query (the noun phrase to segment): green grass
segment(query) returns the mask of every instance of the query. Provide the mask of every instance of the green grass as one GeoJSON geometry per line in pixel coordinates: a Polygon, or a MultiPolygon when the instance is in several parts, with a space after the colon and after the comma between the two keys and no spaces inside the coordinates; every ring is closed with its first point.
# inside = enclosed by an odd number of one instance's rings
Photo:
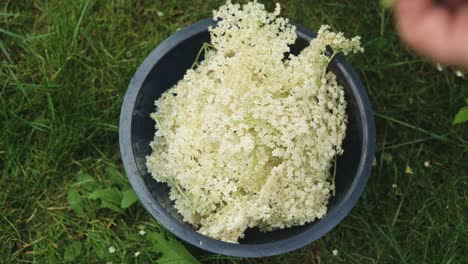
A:
{"type": "MultiPolygon", "coordinates": [[[[122,99],[132,75],[147,54],[163,40],[178,29],[210,15],[210,10],[220,5],[220,1],[201,0],[185,1],[129,1],[119,0],[60,1],[5,0],[0,3],[0,239],[0,263],[63,263],[66,258],[81,263],[152,263],[160,257],[154,241],[138,234],[141,227],[147,232],[164,232],[139,204],[121,210],[101,209],[98,201],[85,200],[87,211],[81,215],[72,210],[67,201],[69,190],[75,187],[82,195],[86,191],[78,182],[77,175],[88,174],[103,188],[119,186],[121,191],[128,187],[119,156],[118,137],[118,118],[122,99]],[[117,249],[112,255],[107,251],[111,245],[117,249]],[[142,252],[135,258],[134,252],[142,252]]],[[[349,35],[362,35],[366,53],[350,58],[368,90],[376,114],[377,142],[376,164],[364,194],[350,214],[339,226],[318,241],[302,249],[282,256],[252,260],[243,260],[211,255],[187,246],[202,263],[468,263],[468,137],[466,125],[452,126],[452,119],[468,95],[468,82],[448,71],[438,72],[433,65],[412,54],[399,43],[389,12],[381,9],[377,1],[282,0],[283,14],[311,29],[317,29],[320,24],[327,23],[349,35]],[[404,173],[407,166],[412,168],[413,174],[404,173]],[[331,255],[334,249],[338,250],[338,256],[331,255]],[[430,168],[422,165],[430,160],[430,168]]]]}

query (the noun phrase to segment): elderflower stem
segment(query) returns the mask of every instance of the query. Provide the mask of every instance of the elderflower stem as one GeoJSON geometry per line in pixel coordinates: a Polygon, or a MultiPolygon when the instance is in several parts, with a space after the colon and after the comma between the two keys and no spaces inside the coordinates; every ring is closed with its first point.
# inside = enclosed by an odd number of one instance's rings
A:
{"type": "Polygon", "coordinates": [[[328,67],[330,63],[333,59],[337,53],[338,52],[334,52],[329,58],[324,68],[322,75],[322,79],[324,79],[326,75],[328,67]]]}
{"type": "Polygon", "coordinates": [[[257,153],[258,146],[257,141],[258,141],[257,137],[255,137],[254,142],[254,147],[252,151],[253,153],[252,161],[252,165],[251,172],[253,177],[257,178],[256,171],[256,167],[258,162],[257,153]]]}
{"type": "Polygon", "coordinates": [[[334,197],[336,193],[336,187],[335,180],[337,168],[337,154],[338,156],[337,152],[334,157],[334,167],[332,179],[333,188],[332,191],[332,196],[334,197]]]}
{"type": "Polygon", "coordinates": [[[164,128],[163,128],[159,119],[161,118],[159,117],[163,117],[158,115],[159,114],[154,113],[152,116],[154,120],[155,120],[159,130],[161,130],[162,133],[164,137],[167,135],[164,128]]]}
{"type": "Polygon", "coordinates": [[[205,52],[207,48],[211,48],[215,49],[214,45],[210,44],[212,43],[205,42],[202,46],[198,52],[196,57],[193,63],[190,68],[191,69],[192,69],[196,66],[198,66],[198,62],[202,53],[205,52]]]}
{"type": "MultiPolygon", "coordinates": [[[[193,213],[196,213],[196,207],[194,204],[193,206],[191,201],[185,193],[181,188],[179,184],[175,181],[171,179],[168,180],[176,187],[176,188],[182,196],[183,196],[186,201],[188,205],[192,210],[193,213]]],[[[174,178],[176,177],[174,174],[174,178]]]]}

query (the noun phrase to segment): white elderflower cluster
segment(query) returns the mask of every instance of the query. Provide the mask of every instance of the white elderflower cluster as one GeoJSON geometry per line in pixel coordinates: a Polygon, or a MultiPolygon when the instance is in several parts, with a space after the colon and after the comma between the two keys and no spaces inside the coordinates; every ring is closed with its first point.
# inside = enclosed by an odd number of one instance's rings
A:
{"type": "Polygon", "coordinates": [[[214,28],[210,28],[212,48],[206,52],[204,60],[194,69],[190,69],[179,83],[167,91],[155,103],[158,110],[151,116],[156,122],[157,131],[151,145],[153,152],[147,159],[148,170],[157,181],[167,183],[170,187],[170,197],[184,220],[194,225],[200,233],[215,239],[236,243],[247,228],[258,227],[265,231],[304,224],[323,217],[326,213],[328,200],[335,187],[330,170],[336,155],[343,152],[341,144],[345,135],[347,118],[345,110],[346,106],[343,88],[338,84],[334,74],[326,70],[331,58],[324,54],[328,45],[336,52],[348,53],[362,51],[359,36],[349,40],[340,33],[330,32],[328,26],[321,27],[316,38],[298,56],[288,55],[289,47],[296,39],[295,27],[284,18],[279,17],[280,9],[279,4],[273,13],[266,12],[264,5],[254,2],[242,5],[228,3],[213,13],[218,25],[214,28]]]}

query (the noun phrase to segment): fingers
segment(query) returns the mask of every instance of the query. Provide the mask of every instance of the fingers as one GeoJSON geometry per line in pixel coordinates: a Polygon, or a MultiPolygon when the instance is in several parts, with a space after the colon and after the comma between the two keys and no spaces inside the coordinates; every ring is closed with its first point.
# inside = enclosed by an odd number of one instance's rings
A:
{"type": "Polygon", "coordinates": [[[397,25],[401,38],[412,48],[423,55],[440,62],[468,67],[468,7],[462,6],[453,11],[447,9],[440,5],[435,5],[432,0],[397,0],[395,4],[395,16],[397,25]]]}
{"type": "MultiPolygon", "coordinates": [[[[444,58],[449,50],[446,46],[446,41],[448,33],[447,30],[449,27],[450,15],[441,8],[433,6],[428,6],[423,9],[417,9],[411,10],[405,7],[400,7],[400,13],[397,13],[398,21],[397,26],[399,30],[401,38],[412,48],[426,56],[436,59],[444,59],[444,58]]],[[[403,1],[406,2],[414,2],[412,1],[403,1]]]]}
{"type": "Polygon", "coordinates": [[[443,47],[443,41],[440,40],[445,38],[446,30],[448,26],[449,16],[443,9],[438,7],[433,4],[432,0],[398,0],[395,4],[395,13],[398,30],[401,38],[412,48],[426,56],[440,58],[444,53],[440,47],[443,47]]]}
{"type": "Polygon", "coordinates": [[[436,3],[447,6],[448,8],[455,9],[459,6],[465,2],[467,1],[465,0],[436,0],[436,3]]]}
{"type": "Polygon", "coordinates": [[[454,17],[450,33],[450,37],[449,41],[453,43],[454,50],[458,53],[462,54],[463,52],[464,57],[462,57],[468,61],[468,6],[464,5],[458,9],[454,17]]]}
{"type": "Polygon", "coordinates": [[[425,12],[433,7],[432,0],[396,0],[394,6],[395,12],[401,20],[398,20],[406,24],[410,22],[413,22],[423,16],[425,12]]]}

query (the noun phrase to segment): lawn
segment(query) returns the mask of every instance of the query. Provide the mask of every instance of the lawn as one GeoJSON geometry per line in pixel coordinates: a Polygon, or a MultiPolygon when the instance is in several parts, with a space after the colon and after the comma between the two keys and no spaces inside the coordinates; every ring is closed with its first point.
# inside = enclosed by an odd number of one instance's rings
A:
{"type": "MultiPolygon", "coordinates": [[[[67,1],[2,0],[0,7],[0,263],[152,263],[171,263],[164,260],[182,255],[186,251],[145,210],[139,203],[120,202],[130,192],[120,158],[118,139],[118,122],[121,103],[129,81],[140,63],[160,42],[180,28],[209,16],[224,1],[202,0],[105,1],[91,0],[67,1]]],[[[350,36],[361,34],[366,52],[349,58],[366,87],[374,108],[377,131],[377,148],[375,165],[367,187],[356,206],[341,224],[318,241],[302,249],[280,256],[261,259],[241,259],[212,255],[184,245],[202,263],[468,263],[468,131],[466,125],[452,125],[453,118],[468,96],[468,79],[459,78],[449,70],[439,72],[432,63],[418,57],[401,45],[395,32],[390,11],[381,8],[378,1],[281,0],[283,15],[313,30],[326,23],[350,36]]],[[[271,8],[274,1],[263,1],[271,8]]]]}

